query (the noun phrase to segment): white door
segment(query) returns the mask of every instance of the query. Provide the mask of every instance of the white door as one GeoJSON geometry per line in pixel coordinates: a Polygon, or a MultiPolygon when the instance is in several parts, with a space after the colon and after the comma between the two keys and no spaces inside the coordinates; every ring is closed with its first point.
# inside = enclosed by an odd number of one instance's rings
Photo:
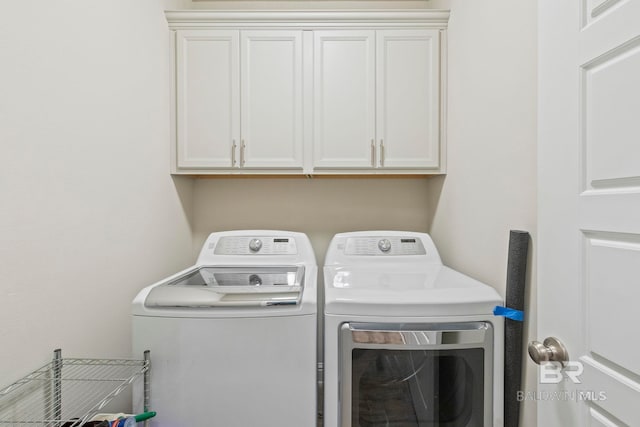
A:
{"type": "Polygon", "coordinates": [[[375,164],[375,30],[327,30],[314,32],[314,149],[313,164],[315,168],[373,168],[375,164]]]}
{"type": "Polygon", "coordinates": [[[239,89],[239,32],[232,30],[183,30],[176,33],[176,85],[177,115],[176,119],[177,157],[177,169],[218,168],[233,168],[233,144],[238,140],[240,128],[239,117],[240,94],[239,89]]]}
{"type": "Polygon", "coordinates": [[[421,29],[417,30],[377,30],[376,50],[377,74],[377,106],[376,129],[378,154],[377,166],[391,168],[435,168],[439,167],[440,81],[440,31],[432,29],[421,29]]]}
{"type": "Polygon", "coordinates": [[[241,31],[241,134],[240,157],[241,166],[249,168],[302,168],[303,164],[302,87],[302,31],[256,30],[258,31],[241,31]]]}
{"type": "Polygon", "coordinates": [[[552,336],[562,341],[568,350],[570,363],[562,379],[542,367],[538,395],[528,397],[538,399],[538,423],[542,426],[640,426],[640,336],[637,316],[640,299],[640,0],[542,0],[539,4],[539,152],[538,333],[540,339],[552,336]]]}

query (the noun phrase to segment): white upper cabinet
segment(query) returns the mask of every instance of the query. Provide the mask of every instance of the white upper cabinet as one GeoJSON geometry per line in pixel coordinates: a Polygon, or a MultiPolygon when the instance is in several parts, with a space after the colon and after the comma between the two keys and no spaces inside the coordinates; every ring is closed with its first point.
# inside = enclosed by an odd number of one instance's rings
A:
{"type": "Polygon", "coordinates": [[[378,148],[377,166],[385,168],[438,168],[440,164],[440,31],[426,29],[424,30],[385,30],[377,32],[377,67],[377,109],[376,132],[378,148]]]}
{"type": "Polygon", "coordinates": [[[186,30],[177,32],[176,45],[176,120],[175,127],[177,135],[176,159],[178,169],[232,168],[232,145],[234,140],[238,140],[240,127],[239,50],[239,31],[217,30],[186,30]]]}
{"type": "Polygon", "coordinates": [[[357,31],[337,30],[316,31],[314,39],[314,156],[313,160],[314,172],[323,169],[359,169],[410,170],[439,169],[440,162],[440,31],[432,29],[357,31]]]}
{"type": "Polygon", "coordinates": [[[314,168],[374,168],[375,112],[375,31],[348,30],[314,31],[314,149],[313,164],[314,168]]]}
{"type": "Polygon", "coordinates": [[[195,169],[199,173],[208,169],[223,169],[227,172],[245,168],[262,169],[295,168],[302,173],[303,161],[302,86],[302,31],[185,30],[176,32],[176,91],[177,171],[195,169]]]}
{"type": "Polygon", "coordinates": [[[190,11],[165,12],[173,37],[174,72],[172,126],[172,173],[179,174],[444,174],[445,168],[446,34],[449,11],[426,10],[398,11],[190,11]]]}
{"type": "Polygon", "coordinates": [[[302,172],[303,162],[302,87],[302,31],[268,31],[241,31],[241,167],[254,168],[298,168],[302,172]]]}

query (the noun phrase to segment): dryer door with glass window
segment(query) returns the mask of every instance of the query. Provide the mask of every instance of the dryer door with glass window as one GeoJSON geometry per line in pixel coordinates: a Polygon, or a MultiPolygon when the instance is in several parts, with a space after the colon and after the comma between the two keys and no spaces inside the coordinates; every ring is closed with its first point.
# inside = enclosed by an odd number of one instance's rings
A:
{"type": "Polygon", "coordinates": [[[342,424],[357,427],[397,426],[408,427],[480,427],[491,424],[492,416],[493,327],[488,322],[469,322],[465,323],[438,324],[344,323],[341,328],[341,415],[342,424]]]}

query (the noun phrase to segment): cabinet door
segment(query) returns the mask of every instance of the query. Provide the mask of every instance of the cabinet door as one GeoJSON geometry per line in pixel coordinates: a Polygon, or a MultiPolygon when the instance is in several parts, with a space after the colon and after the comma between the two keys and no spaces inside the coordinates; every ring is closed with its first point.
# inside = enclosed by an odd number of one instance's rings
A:
{"type": "Polygon", "coordinates": [[[262,31],[241,31],[241,149],[240,160],[243,168],[303,168],[302,83],[302,31],[287,31],[266,30],[262,31]]]}
{"type": "Polygon", "coordinates": [[[440,155],[440,110],[440,48],[439,30],[425,29],[421,30],[377,30],[377,120],[376,127],[378,150],[378,166],[388,168],[438,168],[440,155]]]}
{"type": "Polygon", "coordinates": [[[232,168],[233,144],[239,138],[239,32],[231,30],[195,30],[191,31],[176,31],[176,97],[177,169],[218,168],[232,168]]]}
{"type": "Polygon", "coordinates": [[[355,30],[315,31],[314,39],[314,168],[374,168],[374,151],[372,147],[375,137],[375,32],[355,30]]]}

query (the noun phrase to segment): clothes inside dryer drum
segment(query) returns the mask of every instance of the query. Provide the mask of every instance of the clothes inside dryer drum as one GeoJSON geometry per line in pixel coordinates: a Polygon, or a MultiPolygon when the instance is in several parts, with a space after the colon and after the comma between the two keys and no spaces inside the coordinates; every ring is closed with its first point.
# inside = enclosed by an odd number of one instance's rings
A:
{"type": "Polygon", "coordinates": [[[408,350],[354,349],[352,371],[352,426],[369,427],[482,427],[484,418],[482,399],[484,373],[483,368],[483,350],[476,348],[451,350],[408,350]]]}

